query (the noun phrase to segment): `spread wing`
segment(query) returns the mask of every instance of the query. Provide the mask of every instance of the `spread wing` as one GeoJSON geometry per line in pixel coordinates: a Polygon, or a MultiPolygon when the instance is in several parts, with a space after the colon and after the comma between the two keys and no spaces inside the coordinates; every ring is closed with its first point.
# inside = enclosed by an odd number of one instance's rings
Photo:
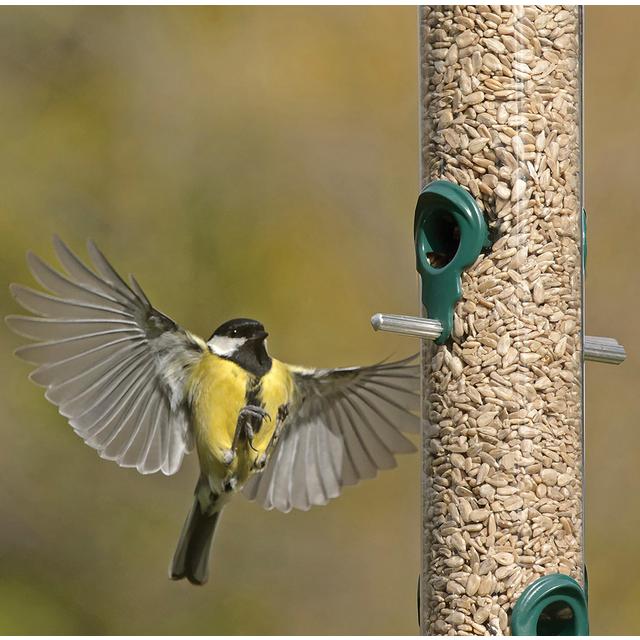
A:
{"type": "Polygon", "coordinates": [[[8,316],[6,322],[16,333],[39,341],[16,350],[18,356],[39,366],[29,377],[36,383],[47,388],[45,397],[59,408],[79,436],[103,457],[146,474],[160,470],[168,476],[179,469],[184,454],[192,447],[184,395],[185,380],[191,365],[197,362],[206,346],[200,339],[183,330],[169,318],[153,308],[133,276],[129,285],[121,278],[93,243],[88,242],[88,250],[95,267],[94,273],[59,238],[54,238],[56,253],[67,274],[60,274],[32,253],[27,253],[27,261],[34,278],[54,295],[14,284],[10,289],[17,302],[37,316],[8,316]]]}
{"type": "Polygon", "coordinates": [[[418,427],[418,402],[419,370],[415,355],[404,360],[365,367],[313,370],[292,367],[291,372],[294,380],[295,394],[279,440],[264,470],[250,479],[243,491],[249,499],[256,500],[266,508],[287,512],[294,508],[306,510],[315,505],[322,505],[340,494],[341,486],[355,484],[361,479],[374,477],[379,469],[396,467],[395,454],[415,451],[415,447],[400,431],[415,432],[418,427]]]}

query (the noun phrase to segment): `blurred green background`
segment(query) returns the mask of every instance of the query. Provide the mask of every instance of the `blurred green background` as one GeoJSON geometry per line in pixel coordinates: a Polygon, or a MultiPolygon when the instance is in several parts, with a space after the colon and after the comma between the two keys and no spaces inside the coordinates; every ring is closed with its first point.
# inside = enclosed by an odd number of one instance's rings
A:
{"type": "MultiPolygon", "coordinates": [[[[375,311],[414,313],[418,304],[410,237],[418,181],[416,8],[4,8],[0,9],[0,259],[1,315],[19,310],[4,286],[12,281],[31,283],[23,258],[27,247],[51,260],[51,236],[55,231],[84,255],[84,238],[93,237],[121,271],[135,273],[158,308],[205,337],[221,322],[238,314],[259,317],[271,331],[270,351],[286,361],[324,366],[352,364],[410,352],[416,346],[406,339],[374,334],[367,319],[375,311]]],[[[145,477],[102,460],[81,442],[26,376],[31,368],[10,355],[21,339],[1,330],[0,633],[166,634],[416,633],[415,590],[419,566],[418,456],[403,457],[398,469],[346,491],[338,501],[306,513],[267,513],[240,498],[226,511],[216,540],[211,583],[202,589],[168,581],[166,572],[191,496],[197,470],[192,456],[175,478],[145,477]]],[[[586,10],[585,93],[586,204],[589,212],[587,331],[616,337],[626,346],[630,359],[620,368],[587,365],[587,544],[592,632],[598,634],[640,633],[637,615],[640,513],[638,390],[640,385],[639,280],[634,263],[640,238],[636,194],[640,138],[639,9],[590,7],[586,10]]]]}

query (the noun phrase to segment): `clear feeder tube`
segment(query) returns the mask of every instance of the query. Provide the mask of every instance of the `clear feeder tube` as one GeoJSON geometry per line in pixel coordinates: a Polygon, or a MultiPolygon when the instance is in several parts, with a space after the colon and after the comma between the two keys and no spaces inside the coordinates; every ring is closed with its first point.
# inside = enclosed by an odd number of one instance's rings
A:
{"type": "Polygon", "coordinates": [[[524,588],[545,574],[567,574],[584,585],[583,534],[583,305],[581,129],[582,15],[580,6],[468,6],[429,6],[419,9],[420,39],[422,185],[443,178],[468,189],[485,215],[494,244],[462,276],[463,295],[455,310],[453,336],[445,345],[423,344],[423,557],[421,581],[421,630],[423,634],[476,635],[511,634],[511,610],[524,588]]]}

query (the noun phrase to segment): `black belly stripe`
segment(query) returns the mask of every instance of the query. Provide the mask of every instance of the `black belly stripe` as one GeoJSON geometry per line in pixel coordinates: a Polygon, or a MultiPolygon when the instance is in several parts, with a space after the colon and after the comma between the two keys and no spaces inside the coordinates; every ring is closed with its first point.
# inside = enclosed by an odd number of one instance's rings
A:
{"type": "Polygon", "coordinates": [[[260,398],[262,389],[262,378],[251,376],[250,375],[246,387],[245,404],[264,407],[264,403],[262,403],[260,398]]]}
{"type": "MultiPolygon", "coordinates": [[[[264,404],[261,399],[262,383],[262,377],[249,376],[246,387],[245,400],[245,405],[250,405],[264,408],[264,404]]],[[[249,423],[256,434],[258,433],[262,425],[262,421],[256,417],[249,418],[249,423]]]]}

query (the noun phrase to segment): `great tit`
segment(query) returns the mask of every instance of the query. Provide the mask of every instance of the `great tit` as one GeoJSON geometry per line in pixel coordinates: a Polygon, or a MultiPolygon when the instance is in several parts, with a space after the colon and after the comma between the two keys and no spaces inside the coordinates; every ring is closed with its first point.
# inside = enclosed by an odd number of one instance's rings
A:
{"type": "Polygon", "coordinates": [[[249,499],[284,512],[320,505],[339,495],[341,488],[395,466],[395,454],[412,452],[416,448],[400,431],[415,432],[419,423],[416,411],[418,368],[415,357],[361,367],[318,369],[288,365],[268,355],[266,330],[259,321],[239,317],[221,324],[206,341],[186,330],[153,307],[133,275],[127,285],[91,240],[87,247],[94,269],[88,268],[57,236],[53,245],[66,274],[58,272],[29,251],[27,261],[34,278],[51,294],[14,284],[10,288],[15,300],[36,316],[10,316],[5,319],[12,331],[39,342],[17,349],[16,355],[39,366],[29,376],[36,384],[46,387],[45,397],[55,405],[85,443],[97,450],[101,457],[146,474],[161,471],[168,476],[177,472],[185,454],[196,448],[200,467],[193,505],[184,524],[170,568],[170,578],[200,584],[207,582],[210,547],[221,511],[233,494],[242,490],[249,499]]]}

